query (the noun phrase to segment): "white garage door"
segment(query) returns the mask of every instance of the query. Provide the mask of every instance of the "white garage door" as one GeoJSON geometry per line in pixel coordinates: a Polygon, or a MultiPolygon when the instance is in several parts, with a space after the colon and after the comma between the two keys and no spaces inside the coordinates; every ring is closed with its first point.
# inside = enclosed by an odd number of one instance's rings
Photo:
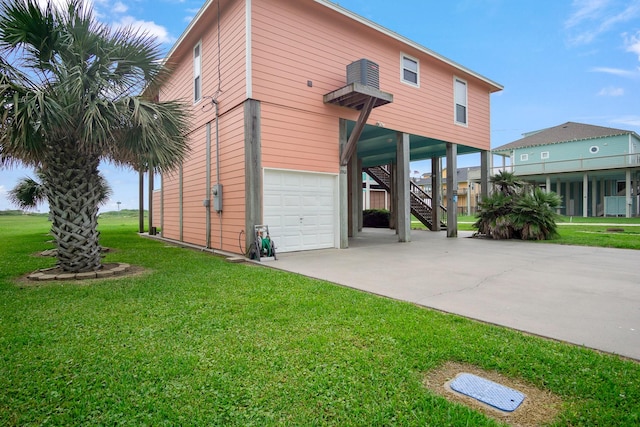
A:
{"type": "Polygon", "coordinates": [[[329,248],[335,247],[336,226],[337,222],[336,191],[336,175],[302,172],[275,170],[264,170],[264,224],[268,225],[271,236],[275,243],[278,252],[285,252],[329,248]]]}

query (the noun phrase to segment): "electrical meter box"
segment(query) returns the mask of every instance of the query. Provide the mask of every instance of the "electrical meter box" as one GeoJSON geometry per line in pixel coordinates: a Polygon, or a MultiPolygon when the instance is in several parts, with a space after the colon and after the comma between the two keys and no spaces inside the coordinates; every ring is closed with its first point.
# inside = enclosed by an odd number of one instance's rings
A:
{"type": "Polygon", "coordinates": [[[223,188],[222,184],[214,184],[212,188],[213,203],[213,207],[216,212],[222,212],[222,208],[223,206],[222,202],[223,188]]]}

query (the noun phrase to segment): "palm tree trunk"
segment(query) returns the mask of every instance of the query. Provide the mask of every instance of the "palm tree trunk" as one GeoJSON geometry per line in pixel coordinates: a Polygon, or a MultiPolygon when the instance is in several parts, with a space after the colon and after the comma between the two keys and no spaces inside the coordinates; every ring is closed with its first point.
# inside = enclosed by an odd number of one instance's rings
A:
{"type": "Polygon", "coordinates": [[[78,273],[99,270],[101,266],[101,252],[99,244],[99,233],[97,229],[97,215],[101,192],[100,177],[98,171],[99,158],[88,158],[69,146],[59,151],[55,160],[49,161],[43,169],[45,177],[52,222],[52,233],[56,241],[58,266],[65,271],[78,273]]]}

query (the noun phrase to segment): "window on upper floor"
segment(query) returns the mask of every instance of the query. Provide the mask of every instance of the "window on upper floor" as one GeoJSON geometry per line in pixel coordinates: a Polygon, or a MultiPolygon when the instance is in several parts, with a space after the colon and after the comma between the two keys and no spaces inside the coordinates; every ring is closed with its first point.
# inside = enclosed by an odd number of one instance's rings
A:
{"type": "Polygon", "coordinates": [[[455,123],[465,125],[467,125],[467,82],[459,78],[454,78],[454,91],[455,113],[455,123]]]}
{"type": "Polygon", "coordinates": [[[405,54],[401,54],[401,64],[402,70],[401,81],[415,86],[419,86],[419,63],[417,59],[409,56],[405,54]]]}
{"type": "Polygon", "coordinates": [[[199,101],[202,97],[202,92],[201,59],[201,41],[193,48],[193,77],[194,103],[199,101]]]}
{"type": "Polygon", "coordinates": [[[520,157],[520,161],[528,161],[528,154],[521,154],[520,157]]]}
{"type": "Polygon", "coordinates": [[[542,160],[549,159],[549,155],[550,155],[549,151],[543,151],[545,152],[541,152],[541,158],[542,160]]]}

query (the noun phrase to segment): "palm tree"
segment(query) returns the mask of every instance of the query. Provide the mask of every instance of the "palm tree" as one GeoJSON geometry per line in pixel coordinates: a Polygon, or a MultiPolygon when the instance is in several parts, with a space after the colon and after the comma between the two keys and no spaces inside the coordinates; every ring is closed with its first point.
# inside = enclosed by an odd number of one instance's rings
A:
{"type": "MultiPolygon", "coordinates": [[[[43,173],[39,170],[35,170],[39,180],[34,179],[28,176],[21,179],[12,190],[8,191],[8,199],[22,210],[34,209],[48,198],[45,190],[43,173]]],[[[98,203],[101,205],[105,203],[113,192],[105,178],[100,174],[101,187],[102,186],[100,198],[98,203]]]]}
{"type": "Polygon", "coordinates": [[[547,193],[539,188],[535,188],[532,192],[525,194],[517,200],[513,207],[513,211],[512,220],[515,228],[519,230],[522,240],[546,240],[558,237],[556,221],[560,218],[555,209],[561,206],[562,200],[560,196],[553,192],[547,193]]]}
{"type": "Polygon", "coordinates": [[[493,185],[494,189],[496,189],[506,196],[512,196],[516,195],[522,191],[525,186],[524,182],[518,179],[514,173],[506,171],[500,171],[495,175],[490,178],[490,181],[493,185]]]}
{"type": "Polygon", "coordinates": [[[91,8],[85,6],[83,0],[68,0],[64,7],[55,7],[50,1],[45,8],[39,8],[37,0],[4,0],[0,6],[0,166],[19,164],[40,169],[52,221],[52,230],[57,246],[59,267],[68,272],[94,271],[101,268],[97,213],[103,187],[98,169],[101,159],[141,170],[150,167],[155,171],[172,170],[181,163],[187,152],[186,136],[188,125],[187,110],[179,102],[156,102],[153,98],[155,84],[168,75],[167,67],[162,63],[159,44],[147,34],[128,28],[113,30],[95,20],[91,8]],[[144,88],[147,95],[137,96],[144,88]]]}
{"type": "Polygon", "coordinates": [[[476,234],[497,239],[504,239],[519,238],[525,240],[546,240],[557,237],[557,218],[556,210],[561,204],[561,197],[555,193],[551,192],[547,193],[538,188],[533,188],[518,180],[514,174],[506,172],[495,175],[491,180],[495,191],[483,199],[479,204],[474,227],[478,230],[476,234]]]}

